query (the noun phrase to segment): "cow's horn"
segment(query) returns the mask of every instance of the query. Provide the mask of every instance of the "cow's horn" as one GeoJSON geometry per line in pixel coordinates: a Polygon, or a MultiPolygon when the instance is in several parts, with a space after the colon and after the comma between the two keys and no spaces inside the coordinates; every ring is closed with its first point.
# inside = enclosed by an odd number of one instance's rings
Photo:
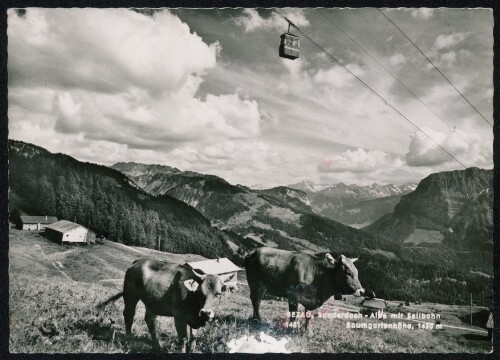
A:
{"type": "Polygon", "coordinates": [[[334,264],[335,263],[335,259],[333,258],[331,254],[327,253],[326,256],[327,261],[332,264],[334,264]]]}
{"type": "Polygon", "coordinates": [[[203,274],[196,272],[193,268],[192,270],[193,272],[195,276],[197,276],[202,282],[207,276],[207,274],[203,274]]]}
{"type": "Polygon", "coordinates": [[[225,283],[232,280],[235,277],[236,273],[234,273],[232,274],[224,276],[221,276],[221,279],[222,283],[225,283]]]}

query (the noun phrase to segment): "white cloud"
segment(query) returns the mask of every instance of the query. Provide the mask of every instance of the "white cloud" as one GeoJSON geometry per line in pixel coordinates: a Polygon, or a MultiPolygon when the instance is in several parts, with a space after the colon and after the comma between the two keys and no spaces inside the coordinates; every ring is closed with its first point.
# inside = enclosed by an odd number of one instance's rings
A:
{"type": "Polygon", "coordinates": [[[433,13],[434,13],[434,9],[430,8],[420,8],[416,9],[413,9],[411,12],[412,17],[419,19],[423,19],[426,20],[432,17],[433,13]]]}
{"type": "MultiPolygon", "coordinates": [[[[457,126],[464,122],[467,122],[467,115],[470,111],[470,109],[466,103],[460,99],[460,95],[445,81],[441,81],[440,83],[428,86],[423,96],[421,97],[422,101],[437,113],[447,115],[444,119],[448,118],[447,123],[457,123],[457,126]]],[[[455,87],[465,94],[469,89],[471,85],[469,78],[458,74],[457,75],[448,77],[455,87]]],[[[435,115],[432,119],[436,119],[435,115]]]]}
{"type": "Polygon", "coordinates": [[[371,172],[379,168],[387,166],[395,161],[395,160],[384,151],[374,150],[369,150],[367,151],[361,148],[354,150],[347,150],[341,154],[325,157],[318,165],[318,172],[332,172],[334,173],[347,171],[357,173],[362,173],[371,172]]]}
{"type": "Polygon", "coordinates": [[[207,95],[204,101],[195,97],[205,73],[216,66],[216,59],[222,48],[218,42],[208,45],[176,16],[165,10],[148,17],[125,9],[46,9],[30,8],[24,17],[18,17],[13,10],[9,10],[9,101],[28,108],[43,93],[50,106],[45,105],[44,111],[55,119],[52,123],[58,133],[79,134],[90,140],[108,141],[144,149],[167,149],[181,142],[202,139],[207,142],[228,139],[254,137],[260,135],[260,113],[257,101],[243,98],[237,94],[207,95]],[[49,92],[53,98],[47,100],[49,92]]]}
{"type": "Polygon", "coordinates": [[[453,47],[461,42],[466,39],[467,35],[468,34],[461,32],[457,32],[459,33],[446,34],[442,34],[437,37],[435,41],[434,46],[439,50],[452,48],[453,47]]]}
{"type": "Polygon", "coordinates": [[[308,63],[305,59],[301,58],[292,61],[284,59],[280,59],[283,65],[289,72],[291,76],[295,78],[299,77],[304,70],[308,63]]]}
{"type": "Polygon", "coordinates": [[[447,65],[445,66],[450,66],[454,64],[456,62],[457,56],[456,52],[452,51],[450,51],[443,54],[442,54],[440,59],[441,63],[447,65]]]}
{"type": "Polygon", "coordinates": [[[268,183],[283,176],[282,183],[286,183],[283,172],[283,170],[279,167],[288,161],[285,157],[275,150],[269,145],[257,140],[248,139],[235,141],[229,140],[215,144],[206,145],[199,143],[194,143],[182,145],[173,150],[164,157],[167,164],[171,164],[181,169],[187,169],[203,173],[213,174],[221,177],[233,184],[238,184],[250,185],[258,183],[268,183]],[[237,168],[238,172],[233,171],[237,168]]]}
{"type": "MultiPolygon", "coordinates": [[[[456,66],[459,59],[463,62],[470,62],[470,59],[474,57],[471,51],[466,48],[471,46],[471,41],[469,37],[469,32],[454,32],[449,34],[440,34],[436,39],[432,47],[428,53],[429,57],[433,59],[433,63],[438,67],[445,67],[449,69],[448,71],[453,71],[456,66]]],[[[429,62],[425,67],[430,70],[433,66],[429,62]]]]}
{"type": "MultiPolygon", "coordinates": [[[[333,86],[337,88],[351,87],[356,84],[351,75],[344,69],[339,66],[335,66],[328,69],[319,69],[313,77],[313,79],[316,84],[320,84],[328,86],[333,86]]],[[[352,63],[345,66],[350,70],[350,71],[360,77],[364,75],[364,69],[356,63],[352,63]]]]}
{"type": "MultiPolygon", "coordinates": [[[[216,111],[221,117],[218,123],[220,123],[224,128],[219,129],[230,138],[240,138],[256,136],[260,133],[259,123],[261,115],[259,111],[257,101],[243,100],[237,95],[226,95],[216,96],[209,94],[206,99],[206,102],[208,106],[216,111]]],[[[212,123],[216,126],[217,126],[217,123],[212,123]]]]}
{"type": "MultiPolygon", "coordinates": [[[[257,10],[247,8],[243,9],[242,16],[236,18],[235,21],[236,24],[243,27],[246,32],[250,32],[262,29],[271,30],[269,29],[283,30],[284,33],[288,26],[286,21],[274,11],[272,13],[267,19],[260,16],[257,10]]],[[[311,25],[304,14],[302,9],[283,9],[281,12],[299,28],[311,25]]]]}
{"type": "MultiPolygon", "coordinates": [[[[404,160],[413,128],[342,68],[333,64],[317,49],[306,44],[300,58],[294,61],[280,59],[277,55],[277,34],[286,32],[287,22],[269,10],[242,10],[239,25],[231,20],[222,23],[220,11],[181,10],[176,16],[165,10],[152,18],[125,10],[99,9],[29,9],[23,19],[9,11],[9,136],[72,155],[80,159],[108,164],[125,160],[172,165],[182,169],[216,174],[234,183],[291,183],[303,176],[333,182],[395,182],[417,180],[430,173],[461,167],[452,161],[428,166],[408,166],[404,160]],[[332,168],[318,171],[317,161],[329,153],[332,168]],[[261,51],[250,51],[256,43],[261,51]],[[238,35],[246,30],[244,42],[238,35]],[[192,29],[202,29],[197,36],[192,29]]],[[[466,23],[459,10],[393,9],[393,15],[399,14],[418,43],[429,49],[427,54],[439,68],[443,64],[446,76],[490,119],[492,110],[491,16],[479,15],[466,23]],[[466,34],[464,41],[451,35],[456,33],[466,34]],[[443,16],[450,22],[443,32],[443,16]]],[[[469,165],[491,167],[492,131],[435,71],[412,71],[408,66],[419,68],[425,63],[411,61],[400,39],[389,30],[378,37],[366,37],[372,29],[370,21],[365,21],[355,36],[381,59],[398,69],[401,80],[407,84],[451,127],[455,125],[466,133],[478,133],[486,149],[473,150],[482,142],[474,140],[468,151],[455,144],[462,153],[460,160],[469,165]]],[[[341,39],[326,37],[320,43],[378,93],[419,126],[441,131],[448,127],[408,94],[386,73],[354,48],[347,48],[341,39]]],[[[300,27],[317,17],[315,9],[293,10],[304,19],[294,20],[300,27]]],[[[332,29],[326,22],[317,29],[332,29]]],[[[365,17],[360,9],[358,19],[365,17]]]]}
{"type": "Polygon", "coordinates": [[[482,166],[489,167],[492,163],[492,144],[484,139],[476,133],[468,132],[468,133],[458,130],[447,133],[440,132],[424,127],[423,132],[429,136],[433,141],[420,132],[416,132],[412,135],[408,153],[406,155],[406,161],[409,166],[434,166],[449,163],[457,164],[454,160],[436,145],[438,144],[466,166],[482,166]]]}
{"type": "Polygon", "coordinates": [[[395,67],[400,65],[406,63],[406,59],[407,60],[404,54],[400,53],[396,53],[389,58],[389,63],[393,66],[395,67]]]}
{"type": "Polygon", "coordinates": [[[200,74],[216,65],[216,55],[219,50],[218,44],[206,45],[197,34],[190,33],[189,27],[167,11],[157,12],[152,18],[124,9],[51,9],[29,8],[24,17],[18,17],[13,10],[9,11],[8,23],[9,51],[9,85],[43,83],[49,86],[86,88],[93,91],[110,92],[119,92],[131,86],[146,89],[152,92],[161,92],[177,89],[182,86],[188,74],[200,74]]]}

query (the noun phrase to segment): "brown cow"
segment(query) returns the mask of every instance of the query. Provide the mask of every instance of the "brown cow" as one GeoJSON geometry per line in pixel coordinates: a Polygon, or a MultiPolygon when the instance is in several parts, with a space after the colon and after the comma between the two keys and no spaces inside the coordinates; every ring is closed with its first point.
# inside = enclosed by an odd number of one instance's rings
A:
{"type": "Polygon", "coordinates": [[[192,269],[182,265],[168,263],[151,259],[142,259],[135,261],[131,267],[126,271],[123,291],[101,303],[96,307],[101,308],[123,296],[125,307],[123,312],[126,330],[126,334],[130,336],[137,303],[139,300],[143,302],[146,308],[145,320],[152,338],[154,351],[161,348],[157,333],[156,316],[173,316],[177,333],[181,341],[181,352],[194,351],[196,330],[214,318],[214,310],[218,305],[223,292],[237,290],[236,284],[225,284],[235,276],[233,275],[222,277],[215,275],[200,274],[192,269]]]}
{"type": "Polygon", "coordinates": [[[265,247],[261,247],[250,252],[244,259],[247,278],[250,289],[250,296],[253,307],[253,319],[260,320],[259,308],[261,300],[266,292],[279,297],[287,297],[290,312],[296,312],[300,303],[307,311],[316,309],[324,304],[333,294],[353,294],[357,296],[362,296],[365,292],[359,281],[357,270],[353,263],[358,259],[351,259],[341,255],[335,259],[330,253],[320,253],[313,255],[265,247]]]}

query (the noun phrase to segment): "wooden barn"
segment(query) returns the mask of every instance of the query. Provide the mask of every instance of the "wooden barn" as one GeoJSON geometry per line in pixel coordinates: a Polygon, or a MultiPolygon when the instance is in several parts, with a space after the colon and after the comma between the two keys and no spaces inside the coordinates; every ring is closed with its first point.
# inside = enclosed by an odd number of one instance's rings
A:
{"type": "Polygon", "coordinates": [[[226,258],[221,258],[217,259],[211,259],[200,261],[194,262],[190,262],[186,263],[187,266],[197,271],[207,274],[221,275],[225,275],[236,274],[235,277],[228,283],[237,283],[237,272],[245,270],[232,263],[233,262],[226,258]]]}
{"type": "Polygon", "coordinates": [[[362,302],[360,312],[364,315],[370,315],[373,313],[377,313],[378,311],[382,311],[382,312],[386,309],[387,305],[386,301],[384,299],[374,298],[365,298],[362,302]]]}
{"type": "Polygon", "coordinates": [[[87,243],[85,244],[95,243],[96,234],[82,225],[65,220],[61,220],[57,222],[52,224],[45,227],[45,232],[47,236],[53,240],[62,244],[67,243],[87,243]]]}
{"type": "Polygon", "coordinates": [[[43,230],[46,226],[57,222],[57,217],[51,216],[20,216],[20,220],[18,224],[18,227],[23,230],[34,230],[38,231],[43,230]]]}

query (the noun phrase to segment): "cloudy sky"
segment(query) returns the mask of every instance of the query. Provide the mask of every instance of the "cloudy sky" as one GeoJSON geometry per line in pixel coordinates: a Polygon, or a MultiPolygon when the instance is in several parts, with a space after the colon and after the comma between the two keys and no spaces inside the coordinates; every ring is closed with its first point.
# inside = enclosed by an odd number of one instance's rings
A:
{"type": "MultiPolygon", "coordinates": [[[[376,9],[281,9],[297,26],[420,128],[426,135],[418,131],[302,35],[300,58],[294,61],[278,57],[279,36],[287,30],[286,22],[275,12],[265,9],[216,9],[200,10],[178,9],[138,12],[126,9],[46,9],[30,8],[25,12],[8,10],[9,138],[28,142],[87,161],[109,165],[122,161],[163,164],[193,171],[218,175],[235,184],[274,186],[309,179],[321,184],[341,182],[364,184],[417,182],[430,173],[463,167],[437,147],[428,137],[443,147],[465,165],[492,169],[492,128],[446,81],[394,26],[376,9]],[[340,27],[417,96],[419,100],[342,33],[334,24],[340,27]]],[[[433,9],[384,9],[384,11],[451,81],[488,121],[492,124],[493,19],[491,10],[433,9]]]]}

